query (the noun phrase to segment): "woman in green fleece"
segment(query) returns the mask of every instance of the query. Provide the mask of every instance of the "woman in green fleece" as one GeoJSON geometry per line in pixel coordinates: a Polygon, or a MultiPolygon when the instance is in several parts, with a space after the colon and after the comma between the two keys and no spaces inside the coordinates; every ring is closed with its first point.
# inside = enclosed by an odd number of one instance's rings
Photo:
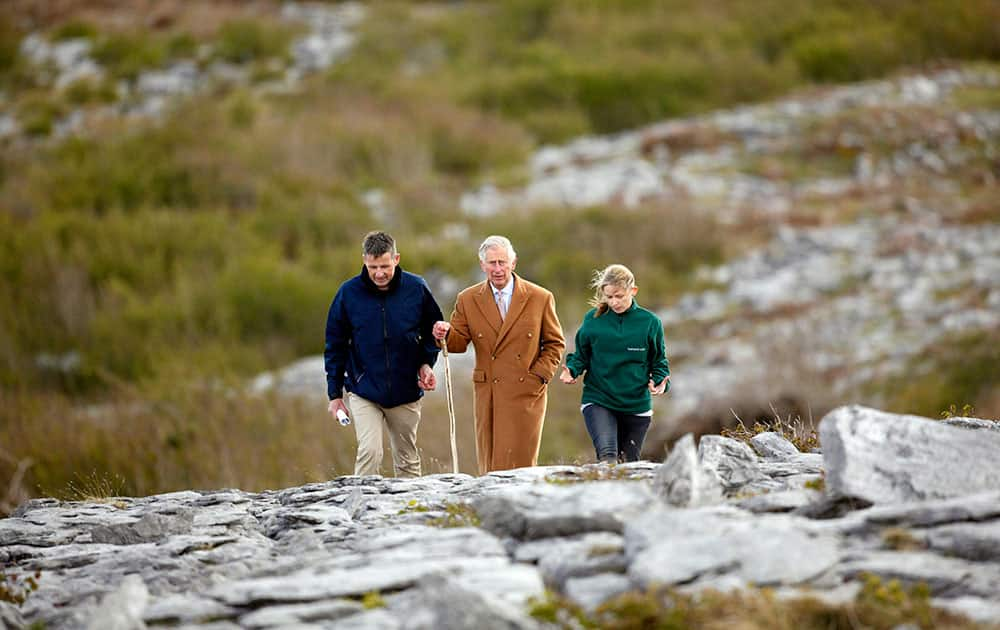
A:
{"type": "Polygon", "coordinates": [[[574,384],[580,375],[585,373],[581,409],[599,461],[637,461],[652,417],[652,396],[662,395],[669,387],[669,371],[662,324],[656,315],[638,305],[634,300],[637,289],[632,272],[624,265],[614,264],[594,274],[595,297],[590,301],[594,308],[587,312],[576,335],[576,351],[568,355],[560,379],[563,383],[574,384]]]}

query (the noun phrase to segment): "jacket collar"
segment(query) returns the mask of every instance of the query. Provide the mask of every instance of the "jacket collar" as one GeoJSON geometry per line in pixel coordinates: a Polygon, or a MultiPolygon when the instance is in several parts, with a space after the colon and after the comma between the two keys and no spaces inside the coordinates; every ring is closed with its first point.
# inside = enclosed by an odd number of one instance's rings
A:
{"type": "Polygon", "coordinates": [[[387,290],[383,291],[377,286],[371,278],[365,266],[363,265],[359,276],[363,285],[370,291],[377,293],[389,293],[393,292],[399,287],[403,273],[402,267],[397,264],[394,271],[394,274],[389,283],[387,290]]]}

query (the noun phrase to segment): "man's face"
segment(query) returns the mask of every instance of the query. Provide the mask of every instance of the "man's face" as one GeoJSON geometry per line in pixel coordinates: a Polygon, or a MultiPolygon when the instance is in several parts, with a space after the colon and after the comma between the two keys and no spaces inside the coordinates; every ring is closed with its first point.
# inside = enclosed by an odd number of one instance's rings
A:
{"type": "Polygon", "coordinates": [[[488,249],[484,260],[480,261],[481,268],[493,286],[498,289],[503,289],[511,279],[516,265],[516,260],[509,259],[509,254],[506,248],[502,247],[497,247],[488,249]]]}
{"type": "Polygon", "coordinates": [[[387,290],[390,282],[393,277],[400,258],[399,254],[386,253],[378,257],[367,255],[363,256],[364,264],[371,279],[380,290],[387,290]]]}

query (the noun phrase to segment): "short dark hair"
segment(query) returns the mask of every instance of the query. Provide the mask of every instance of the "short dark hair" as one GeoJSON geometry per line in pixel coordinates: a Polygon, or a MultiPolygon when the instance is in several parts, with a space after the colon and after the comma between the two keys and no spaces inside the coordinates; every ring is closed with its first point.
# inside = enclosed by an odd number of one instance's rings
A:
{"type": "Polygon", "coordinates": [[[389,253],[393,255],[397,254],[394,238],[387,233],[382,231],[372,231],[365,235],[363,243],[363,255],[377,258],[389,253]]]}

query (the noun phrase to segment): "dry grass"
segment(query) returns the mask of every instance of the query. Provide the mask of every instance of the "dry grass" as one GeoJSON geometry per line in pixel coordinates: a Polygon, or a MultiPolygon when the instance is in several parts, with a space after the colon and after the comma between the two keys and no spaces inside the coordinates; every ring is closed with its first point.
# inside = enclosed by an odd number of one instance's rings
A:
{"type": "Polygon", "coordinates": [[[211,37],[227,22],[237,19],[277,16],[282,4],[276,0],[32,0],[9,0],[10,14],[19,16],[24,26],[33,29],[55,28],[68,23],[77,22],[99,25],[103,29],[122,32],[150,29],[174,29],[187,32],[200,39],[211,37]]]}

